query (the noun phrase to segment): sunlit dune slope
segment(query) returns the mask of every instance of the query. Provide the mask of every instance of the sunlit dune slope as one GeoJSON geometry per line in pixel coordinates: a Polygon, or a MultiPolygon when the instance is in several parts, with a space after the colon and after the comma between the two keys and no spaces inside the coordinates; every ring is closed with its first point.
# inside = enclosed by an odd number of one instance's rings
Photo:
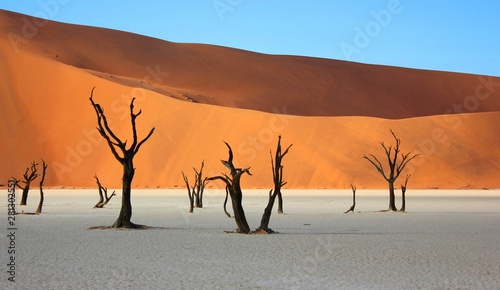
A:
{"type": "Polygon", "coordinates": [[[360,64],[334,60],[291,56],[267,55],[229,48],[197,44],[179,44],[118,31],[50,22],[36,21],[29,17],[2,11],[0,20],[3,34],[10,36],[3,40],[14,49],[34,53],[79,68],[88,70],[99,76],[117,83],[122,83],[132,86],[142,86],[179,99],[216,105],[308,116],[369,116],[395,119],[442,114],[446,112],[483,112],[496,111],[500,105],[497,78],[495,87],[485,87],[492,81],[488,78],[472,75],[360,64]],[[479,107],[472,101],[461,109],[452,107],[455,103],[462,104],[469,95],[489,93],[492,88],[497,98],[485,98],[479,107]]]}
{"type": "MultiPolygon", "coordinates": [[[[97,121],[89,100],[91,88],[95,87],[94,100],[102,105],[118,136],[131,140],[129,105],[131,97],[136,97],[135,108],[143,111],[137,120],[139,137],[144,137],[153,126],[156,131],[136,156],[134,186],[150,188],[184,186],[181,170],[189,174],[205,160],[205,173],[212,176],[226,171],[219,160],[227,158],[226,140],[233,148],[235,166],[251,168],[252,176],[243,176],[243,187],[268,188],[272,185],[270,151],[275,149],[278,134],[283,136],[283,146],[294,143],[283,163],[288,188],[346,188],[352,183],[361,188],[384,188],[386,182],[361,155],[372,153],[385,160],[380,142],[393,144],[390,128],[401,138],[403,152],[423,153],[402,174],[413,173],[408,187],[429,188],[500,188],[500,135],[497,128],[500,121],[500,99],[499,78],[358,64],[331,60],[300,57],[266,55],[216,46],[172,43],[122,32],[45,21],[32,36],[23,33],[26,23],[34,23],[31,17],[0,11],[0,33],[7,36],[0,39],[0,87],[1,105],[0,184],[12,176],[21,177],[29,163],[42,157],[49,163],[46,186],[94,187],[93,175],[97,174],[107,187],[120,187],[122,170],[96,129],[97,121]]],[[[223,186],[212,182],[213,187],[223,186]]]]}

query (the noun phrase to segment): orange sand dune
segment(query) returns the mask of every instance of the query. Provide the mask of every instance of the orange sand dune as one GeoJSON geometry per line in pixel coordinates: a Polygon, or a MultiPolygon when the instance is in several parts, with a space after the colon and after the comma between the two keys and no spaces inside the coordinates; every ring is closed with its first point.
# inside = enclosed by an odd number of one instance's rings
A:
{"type": "Polygon", "coordinates": [[[206,45],[173,43],[123,32],[51,22],[43,23],[39,20],[0,10],[2,33],[9,36],[5,41],[17,50],[28,51],[73,66],[95,72],[97,76],[128,85],[143,87],[184,100],[240,108],[309,116],[369,116],[394,119],[462,112],[486,112],[497,111],[500,106],[499,78],[491,79],[474,75],[406,69],[393,67],[368,65],[333,60],[303,57],[266,55],[229,48],[206,45]],[[476,94],[490,95],[482,99],[479,107],[473,99],[465,103],[465,108],[455,108],[454,104],[463,105],[465,99],[476,94]]]}
{"type": "Polygon", "coordinates": [[[231,144],[235,153],[235,166],[251,168],[252,176],[244,176],[243,187],[268,188],[272,185],[269,151],[275,148],[278,134],[283,136],[283,145],[294,144],[284,161],[285,178],[289,188],[347,188],[351,182],[361,188],[384,188],[386,183],[361,155],[372,153],[384,158],[378,141],[393,142],[388,129],[393,129],[403,141],[403,151],[413,150],[424,154],[404,172],[413,174],[408,186],[422,188],[500,188],[500,136],[497,128],[500,121],[498,78],[357,64],[323,59],[266,55],[215,46],[171,43],[117,31],[47,22],[28,39],[25,24],[34,21],[31,17],[0,11],[0,32],[9,37],[0,39],[1,109],[0,181],[13,176],[20,177],[31,161],[43,157],[49,164],[46,186],[94,187],[93,175],[97,173],[104,184],[110,187],[120,187],[121,168],[96,130],[96,117],[88,99],[91,88],[96,86],[94,100],[102,104],[118,135],[130,139],[128,105],[132,97],[136,97],[136,108],[143,110],[137,121],[140,136],[144,136],[153,125],[157,130],[137,155],[135,163],[137,169],[134,186],[150,188],[184,186],[180,171],[191,173],[204,159],[208,176],[225,172],[219,159],[227,159],[227,151],[223,139],[231,144]]]}

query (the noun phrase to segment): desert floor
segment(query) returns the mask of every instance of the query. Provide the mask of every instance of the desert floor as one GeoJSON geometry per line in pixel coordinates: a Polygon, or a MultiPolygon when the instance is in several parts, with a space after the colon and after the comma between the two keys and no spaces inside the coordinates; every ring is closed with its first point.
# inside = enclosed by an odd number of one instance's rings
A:
{"type": "MultiPolygon", "coordinates": [[[[41,215],[16,215],[15,234],[15,283],[8,281],[8,239],[7,190],[2,190],[1,217],[3,221],[1,245],[2,255],[1,288],[26,289],[336,289],[495,289],[500,283],[500,190],[408,190],[406,213],[377,212],[388,207],[387,191],[358,189],[356,213],[343,214],[352,204],[351,190],[285,190],[285,215],[272,214],[270,227],[281,233],[273,235],[244,235],[223,233],[235,228],[234,220],[226,217],[222,209],[224,190],[207,190],[204,200],[205,207],[188,214],[188,199],[185,190],[133,190],[133,222],[156,228],[145,230],[88,230],[92,226],[111,225],[119,214],[120,193],[103,209],[92,209],[98,198],[96,190],[46,190],[46,201],[41,215]]],[[[244,201],[247,218],[252,228],[258,227],[266,201],[267,190],[245,190],[244,201]]],[[[26,207],[17,206],[17,211],[34,212],[38,201],[38,191],[32,190],[26,207]]],[[[20,198],[18,190],[17,205],[20,198]]]]}

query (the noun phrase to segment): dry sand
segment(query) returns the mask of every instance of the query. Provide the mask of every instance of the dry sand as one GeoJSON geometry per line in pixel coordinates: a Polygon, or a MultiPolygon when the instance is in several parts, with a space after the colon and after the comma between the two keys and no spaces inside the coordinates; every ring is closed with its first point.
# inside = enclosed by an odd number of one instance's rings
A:
{"type": "MultiPolygon", "coordinates": [[[[2,264],[0,289],[27,289],[497,289],[500,282],[500,250],[498,243],[500,236],[500,194],[499,190],[477,191],[409,190],[407,200],[407,213],[381,213],[376,211],[387,207],[386,191],[358,190],[358,205],[354,214],[342,214],[351,204],[351,192],[346,190],[285,190],[285,215],[272,215],[270,226],[281,234],[271,235],[249,235],[227,234],[223,231],[235,228],[234,220],[227,218],[222,211],[223,191],[210,189],[205,196],[205,208],[188,215],[188,199],[184,190],[134,190],[133,195],[133,222],[158,227],[150,230],[87,230],[92,226],[112,224],[119,212],[120,194],[103,209],[91,209],[97,200],[97,190],[47,190],[44,212],[38,216],[17,215],[16,247],[17,251],[16,284],[6,283],[5,258],[2,264]]],[[[245,190],[243,202],[250,225],[257,228],[266,201],[267,190],[245,190]]],[[[19,211],[34,211],[38,200],[37,193],[32,192],[27,207],[17,207],[19,211]]],[[[6,234],[2,229],[2,257],[6,255],[6,234]]],[[[2,201],[0,218],[6,222],[6,203],[2,201]]]]}
{"type": "Polygon", "coordinates": [[[500,119],[500,79],[482,76],[366,65],[316,58],[266,55],[210,45],[173,43],[122,32],[39,20],[6,11],[0,11],[0,32],[8,37],[0,38],[0,93],[2,121],[0,125],[0,180],[21,176],[32,161],[44,158],[49,164],[46,187],[93,187],[95,172],[106,186],[119,187],[121,178],[121,168],[96,130],[96,118],[88,99],[92,87],[96,87],[94,99],[103,106],[118,135],[123,139],[131,139],[127,108],[131,97],[137,97],[136,108],[144,113],[137,120],[139,136],[144,136],[153,125],[157,130],[137,155],[134,185],[140,188],[171,188],[183,185],[181,171],[187,172],[205,160],[207,175],[219,174],[225,169],[219,162],[228,156],[222,140],[231,144],[235,152],[235,166],[252,167],[253,176],[243,181],[246,188],[267,188],[271,186],[269,151],[275,147],[277,136],[282,135],[284,144],[295,144],[284,162],[288,186],[292,188],[348,188],[352,182],[359,188],[385,188],[385,182],[361,155],[372,153],[384,158],[379,142],[392,143],[390,128],[401,138],[403,152],[413,151],[424,155],[402,174],[413,173],[409,186],[415,188],[500,188],[500,135],[497,130],[500,119]],[[27,23],[44,24],[28,33],[27,23]]]}

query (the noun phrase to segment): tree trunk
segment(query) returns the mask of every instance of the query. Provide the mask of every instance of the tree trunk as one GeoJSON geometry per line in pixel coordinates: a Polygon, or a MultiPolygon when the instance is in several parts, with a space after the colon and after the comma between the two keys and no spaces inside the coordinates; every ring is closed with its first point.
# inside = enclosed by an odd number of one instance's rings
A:
{"type": "Polygon", "coordinates": [[[42,176],[39,184],[40,194],[40,200],[38,206],[36,210],[36,213],[39,214],[42,212],[43,203],[44,201],[44,197],[43,186],[46,174],[47,165],[45,161],[42,158],[42,176]]]}
{"type": "Polygon", "coordinates": [[[196,205],[197,208],[203,208],[203,199],[204,185],[199,191],[197,194],[197,198],[196,205]]]}
{"type": "Polygon", "coordinates": [[[44,193],[41,185],[40,187],[40,199],[37,209],[36,208],[36,213],[39,214],[43,211],[42,210],[44,199],[44,193]]]}
{"type": "Polygon", "coordinates": [[[406,188],[402,187],[402,205],[400,211],[404,212],[405,210],[405,194],[406,188]]]}
{"type": "Polygon", "coordinates": [[[132,158],[125,158],[123,163],[124,171],[122,181],[122,189],[123,187],[122,196],[122,204],[119,216],[115,222],[111,227],[114,228],[137,228],[141,226],[132,223],[131,220],[132,215],[131,196],[131,184],[134,176],[135,170],[132,162],[132,158]]]}
{"type": "Polygon", "coordinates": [[[28,182],[23,189],[20,205],[23,206],[23,205],[27,205],[27,201],[28,195],[30,188],[30,183],[28,182]]]}
{"type": "Polygon", "coordinates": [[[407,174],[406,177],[405,183],[401,185],[402,195],[402,205],[400,211],[405,212],[405,203],[406,205],[405,199],[405,195],[409,178],[411,177],[411,174],[407,174]]]}
{"type": "Polygon", "coordinates": [[[190,199],[190,202],[189,213],[193,213],[194,211],[194,203],[193,199],[190,199]]]}
{"type": "Polygon", "coordinates": [[[346,214],[350,212],[353,212],[353,214],[355,209],[356,203],[356,187],[351,184],[351,188],[353,193],[353,203],[349,210],[343,213],[347,213],[346,214]]]}
{"type": "Polygon", "coordinates": [[[250,233],[250,228],[247,221],[242,204],[242,194],[240,186],[239,181],[241,174],[235,178],[238,180],[233,180],[233,185],[229,193],[232,194],[232,200],[233,210],[235,221],[238,227],[238,232],[243,233],[250,233]]]}
{"type": "Polygon", "coordinates": [[[284,213],[283,208],[283,200],[282,196],[281,191],[278,191],[277,198],[278,196],[278,214],[282,214],[284,213]]]}
{"type": "Polygon", "coordinates": [[[200,202],[200,197],[198,193],[193,192],[194,196],[194,204],[197,208],[201,208],[203,206],[199,206],[201,205],[200,202]]]}
{"type": "Polygon", "coordinates": [[[270,220],[270,219],[272,212],[273,207],[275,202],[276,196],[279,196],[278,192],[274,192],[270,189],[268,203],[264,211],[264,213],[262,217],[260,227],[256,230],[257,232],[261,230],[266,231],[264,232],[270,233],[275,232],[268,228],[270,220]]]}
{"type": "Polygon", "coordinates": [[[394,181],[388,181],[389,187],[389,210],[393,211],[397,211],[396,205],[395,204],[395,198],[394,185],[394,181]]]}

